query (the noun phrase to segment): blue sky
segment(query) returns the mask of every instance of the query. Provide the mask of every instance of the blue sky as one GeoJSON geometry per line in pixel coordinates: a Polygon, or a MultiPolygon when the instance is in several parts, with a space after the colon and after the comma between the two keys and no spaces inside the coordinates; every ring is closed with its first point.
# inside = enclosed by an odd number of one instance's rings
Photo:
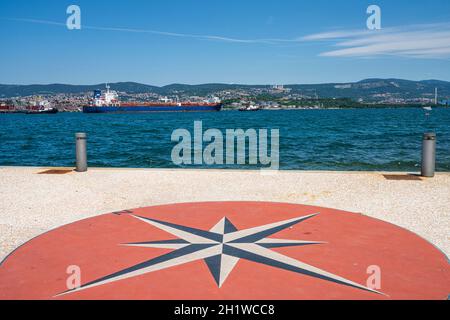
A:
{"type": "Polygon", "coordinates": [[[33,1],[13,0],[0,0],[0,84],[58,83],[85,84],[122,81],[133,81],[157,85],[173,83],[186,83],[193,84],[214,82],[251,84],[347,82],[376,77],[391,77],[415,80],[430,79],[450,80],[450,0],[411,1],[401,0],[374,1],[354,0],[275,1],[237,0],[167,0],[163,1],[115,0],[37,0],[33,1]],[[382,13],[382,31],[368,31],[366,25],[366,8],[373,3],[381,7],[382,13]],[[69,30],[65,27],[67,6],[75,4],[81,7],[82,30],[69,30]]]}

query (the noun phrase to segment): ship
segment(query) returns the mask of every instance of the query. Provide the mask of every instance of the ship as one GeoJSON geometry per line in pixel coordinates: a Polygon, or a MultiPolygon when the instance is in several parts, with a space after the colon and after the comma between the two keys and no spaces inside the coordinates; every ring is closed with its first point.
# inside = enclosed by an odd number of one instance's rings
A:
{"type": "Polygon", "coordinates": [[[4,103],[0,103],[0,113],[15,113],[17,112],[15,106],[13,105],[6,104],[4,103]]]}
{"type": "Polygon", "coordinates": [[[262,109],[258,106],[250,105],[248,106],[239,108],[238,110],[243,112],[246,111],[259,111],[262,109]]]}
{"type": "Polygon", "coordinates": [[[146,112],[210,112],[219,111],[223,108],[219,98],[215,97],[209,100],[205,100],[201,102],[182,102],[174,101],[165,97],[160,99],[158,102],[120,102],[119,97],[116,91],[110,90],[110,86],[106,85],[106,91],[99,90],[95,90],[93,97],[89,104],[82,107],[83,113],[123,113],[146,112]]]}
{"type": "Polygon", "coordinates": [[[54,114],[58,113],[58,109],[50,106],[50,104],[48,101],[44,100],[39,102],[36,105],[28,106],[25,112],[27,114],[54,114]]]}

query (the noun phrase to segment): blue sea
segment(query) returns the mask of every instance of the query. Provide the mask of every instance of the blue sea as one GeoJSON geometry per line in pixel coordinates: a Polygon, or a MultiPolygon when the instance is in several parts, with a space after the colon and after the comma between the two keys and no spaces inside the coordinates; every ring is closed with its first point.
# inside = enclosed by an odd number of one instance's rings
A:
{"type": "MultiPolygon", "coordinates": [[[[227,111],[212,113],[153,113],[131,114],[98,114],[62,113],[51,115],[0,114],[0,166],[73,166],[75,162],[74,136],[75,132],[86,132],[88,136],[88,160],[91,167],[173,168],[180,167],[171,162],[171,150],[178,143],[170,141],[173,130],[183,128],[193,132],[194,121],[202,121],[204,130],[211,128],[224,129],[279,129],[280,135],[279,159],[281,170],[313,170],[420,171],[422,134],[430,131],[437,132],[437,171],[450,171],[450,109],[434,109],[428,117],[424,110],[411,108],[389,109],[296,110],[247,112],[227,111]]],[[[263,165],[229,165],[181,165],[188,168],[214,168],[257,169],[263,165]]]]}

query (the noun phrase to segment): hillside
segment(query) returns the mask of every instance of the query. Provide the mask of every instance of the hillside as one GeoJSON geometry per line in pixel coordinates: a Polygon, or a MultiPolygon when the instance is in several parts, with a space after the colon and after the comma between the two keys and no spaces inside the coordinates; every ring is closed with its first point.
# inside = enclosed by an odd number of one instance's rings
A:
{"type": "MultiPolygon", "coordinates": [[[[381,100],[388,96],[389,97],[409,99],[412,98],[429,98],[434,97],[434,91],[437,86],[440,99],[450,99],[450,82],[435,80],[414,81],[399,79],[367,79],[358,82],[350,83],[301,84],[297,84],[285,85],[285,88],[290,88],[292,93],[307,95],[311,96],[316,94],[322,98],[341,98],[362,99],[366,101],[374,101],[381,100]]],[[[219,91],[240,89],[245,90],[268,87],[268,85],[258,85],[224,84],[216,83],[195,85],[175,84],[160,87],[132,82],[110,83],[111,89],[118,91],[132,93],[155,93],[164,95],[179,94],[194,95],[205,96],[219,91]]],[[[105,84],[87,85],[73,85],[59,84],[37,85],[0,85],[0,98],[20,97],[34,95],[42,95],[64,93],[73,94],[93,91],[96,89],[104,89],[105,84]]]]}

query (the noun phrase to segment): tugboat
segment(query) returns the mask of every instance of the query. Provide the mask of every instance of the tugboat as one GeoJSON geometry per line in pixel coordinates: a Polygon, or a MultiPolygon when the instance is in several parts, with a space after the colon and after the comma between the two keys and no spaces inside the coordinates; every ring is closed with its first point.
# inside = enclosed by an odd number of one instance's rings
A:
{"type": "Polygon", "coordinates": [[[27,108],[26,114],[54,114],[58,113],[58,109],[50,106],[50,103],[47,101],[41,101],[36,105],[28,107],[27,108]]]}
{"type": "Polygon", "coordinates": [[[257,106],[253,105],[251,105],[237,109],[240,111],[257,111],[261,110],[261,108],[257,106]]]}

